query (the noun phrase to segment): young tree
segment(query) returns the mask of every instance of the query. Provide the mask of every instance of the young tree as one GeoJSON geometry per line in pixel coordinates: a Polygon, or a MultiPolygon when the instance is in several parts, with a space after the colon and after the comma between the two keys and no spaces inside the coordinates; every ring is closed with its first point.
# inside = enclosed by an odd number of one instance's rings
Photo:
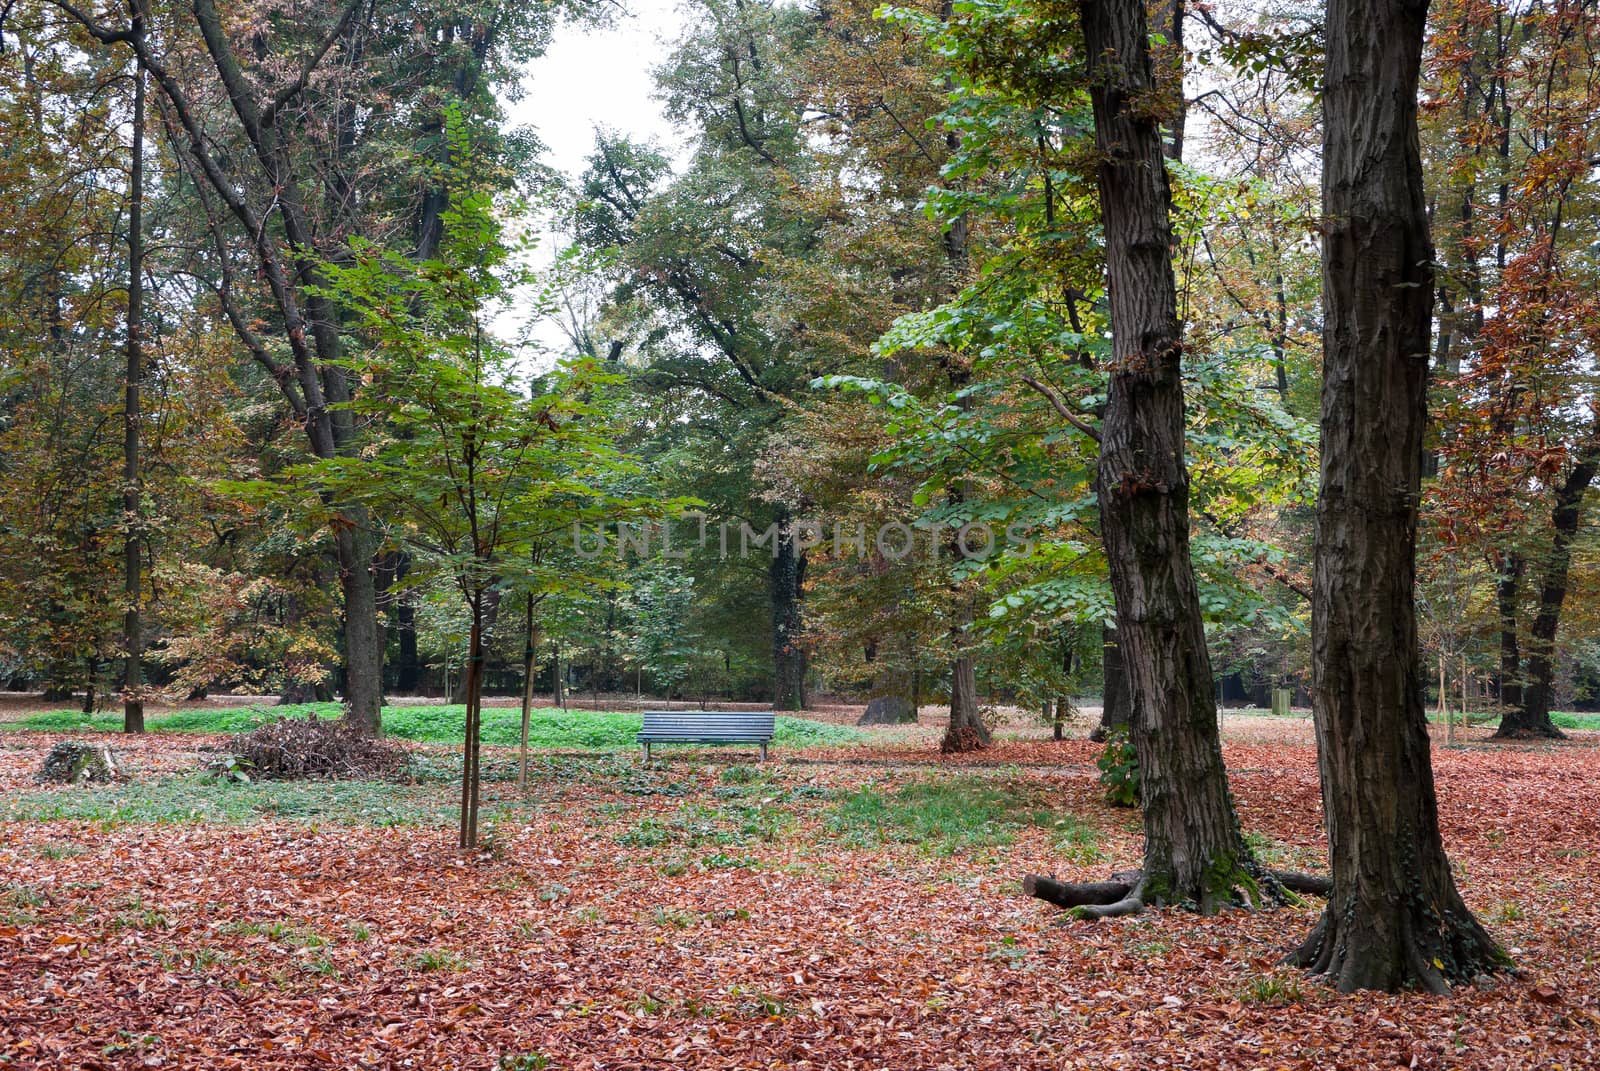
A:
{"type": "Polygon", "coordinates": [[[1343,991],[1421,986],[1437,993],[1508,961],[1461,900],[1442,845],[1431,763],[1414,603],[1415,550],[1433,295],[1433,258],[1418,145],[1417,90],[1427,4],[1416,0],[1331,0],[1326,13],[1323,188],[1324,371],[1320,494],[1317,515],[1313,617],[1313,695],[1333,889],[1320,923],[1291,960],[1331,979],[1343,991]]]}
{"type": "MultiPolygon", "coordinates": [[[[532,552],[534,545],[567,529],[597,494],[601,475],[618,465],[597,403],[605,386],[591,365],[568,365],[544,378],[530,399],[519,390],[516,360],[490,334],[489,317],[507,295],[506,262],[491,191],[462,181],[451,187],[437,254],[425,260],[358,244],[353,265],[329,268],[332,295],[351,311],[371,344],[360,358],[346,361],[345,371],[365,387],[347,406],[349,415],[374,425],[373,440],[360,454],[315,461],[292,472],[289,479],[316,492],[308,503],[360,503],[366,515],[393,518],[392,541],[403,544],[452,580],[468,615],[464,761],[459,845],[473,849],[478,835],[481,700],[488,601],[505,590],[533,593],[552,581],[532,552]]],[[[318,512],[335,529],[355,522],[335,505],[318,512]]],[[[583,583],[581,575],[566,573],[563,583],[583,583]]],[[[463,124],[452,122],[452,133],[463,139],[463,124]]]]}
{"type": "MultiPolygon", "coordinates": [[[[145,174],[146,80],[144,69],[135,62],[129,180],[127,199],[127,295],[123,421],[124,433],[123,507],[126,530],[124,552],[125,609],[123,631],[124,674],[123,679],[124,732],[144,733],[142,575],[142,542],[141,403],[141,383],[144,372],[143,340],[145,245],[143,222],[145,174]]],[[[144,34],[144,13],[138,3],[132,5],[131,29],[137,38],[144,34]]]]}

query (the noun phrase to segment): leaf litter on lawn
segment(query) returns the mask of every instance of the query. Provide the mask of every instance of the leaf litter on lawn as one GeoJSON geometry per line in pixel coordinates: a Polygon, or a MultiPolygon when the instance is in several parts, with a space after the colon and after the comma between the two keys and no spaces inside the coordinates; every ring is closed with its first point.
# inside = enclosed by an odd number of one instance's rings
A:
{"type": "MultiPolygon", "coordinates": [[[[625,761],[542,757],[526,800],[505,780],[486,785],[489,850],[469,859],[452,849],[447,779],[420,786],[438,798],[416,826],[381,827],[360,811],[245,824],[6,820],[0,824],[0,1052],[12,1067],[820,1068],[1576,1068],[1600,1066],[1600,963],[1593,855],[1600,842],[1592,798],[1600,751],[1584,744],[1531,751],[1440,750],[1436,756],[1446,838],[1469,901],[1517,956],[1523,974],[1442,998],[1418,994],[1340,996],[1277,963],[1314,922],[1315,907],[1205,919],[1170,911],[1099,924],[1063,922],[1058,911],[1019,895],[1018,878],[1031,870],[1084,879],[1138,862],[1135,815],[1103,805],[1092,767],[1094,744],[1005,743],[978,766],[911,749],[808,750],[762,768],[697,752],[644,772],[625,761]],[[990,813],[985,825],[913,826],[926,842],[861,834],[845,801],[869,790],[883,806],[932,805],[927,783],[965,785],[990,813]]],[[[1237,743],[1227,748],[1241,811],[1258,847],[1314,863],[1322,854],[1315,755],[1306,744],[1237,743]]],[[[135,745],[139,777],[178,777],[193,761],[157,739],[135,745]]]]}

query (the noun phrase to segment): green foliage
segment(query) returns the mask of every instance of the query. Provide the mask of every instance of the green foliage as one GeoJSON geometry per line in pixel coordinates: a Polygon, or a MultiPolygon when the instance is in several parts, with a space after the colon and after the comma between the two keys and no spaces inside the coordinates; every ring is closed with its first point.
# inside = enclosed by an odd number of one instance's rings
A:
{"type": "Polygon", "coordinates": [[[1115,729],[1108,733],[1105,746],[1096,764],[1100,771],[1099,780],[1106,788],[1105,800],[1116,807],[1136,807],[1139,800],[1139,765],[1136,751],[1126,729],[1115,729]]]}
{"type": "Polygon", "coordinates": [[[466,970],[472,966],[472,961],[467,957],[453,950],[440,948],[423,950],[407,958],[406,965],[416,972],[439,972],[454,973],[466,970]]]}
{"type": "Polygon", "coordinates": [[[1274,973],[1252,977],[1238,993],[1238,998],[1242,1004],[1261,1006],[1278,1006],[1301,1003],[1305,998],[1301,988],[1299,975],[1291,973],[1274,973]]]}
{"type": "Polygon", "coordinates": [[[236,755],[228,754],[211,761],[207,765],[207,770],[218,782],[247,783],[252,780],[250,773],[253,763],[236,755]]]}

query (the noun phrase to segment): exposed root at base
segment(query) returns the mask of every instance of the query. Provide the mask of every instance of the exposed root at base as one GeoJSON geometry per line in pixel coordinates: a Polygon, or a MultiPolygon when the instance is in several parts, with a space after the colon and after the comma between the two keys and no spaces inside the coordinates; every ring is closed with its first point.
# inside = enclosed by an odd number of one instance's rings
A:
{"type": "MultiPolygon", "coordinates": [[[[1146,884],[1142,870],[1115,874],[1109,882],[1067,883],[1043,875],[1026,875],[1021,885],[1026,894],[1067,909],[1075,919],[1096,919],[1137,914],[1148,906],[1163,906],[1145,901],[1146,884]]],[[[1273,885],[1289,893],[1327,897],[1332,891],[1331,879],[1315,875],[1261,868],[1258,875],[1263,885],[1273,885]]],[[[1252,908],[1262,906],[1254,902],[1243,905],[1252,908]]]]}

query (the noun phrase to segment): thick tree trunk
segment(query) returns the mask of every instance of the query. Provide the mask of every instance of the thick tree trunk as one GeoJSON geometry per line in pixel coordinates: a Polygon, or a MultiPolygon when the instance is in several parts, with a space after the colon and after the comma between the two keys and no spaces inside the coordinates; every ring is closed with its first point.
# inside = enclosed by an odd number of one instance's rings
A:
{"type": "Polygon", "coordinates": [[[1504,716],[1495,736],[1565,738],[1551,720],[1555,644],[1568,587],[1573,541],[1581,527],[1583,502],[1600,466],[1600,426],[1596,427],[1590,443],[1580,452],[1568,477],[1557,490],[1552,516],[1552,543],[1541,569],[1538,608],[1530,631],[1522,707],[1504,716]]]}
{"type": "Polygon", "coordinates": [[[1083,0],[1080,7],[1090,66],[1090,91],[1099,151],[1098,182],[1106,239],[1113,349],[1101,438],[1098,487],[1102,531],[1116,600],[1118,631],[1132,696],[1132,737],[1139,761],[1146,841],[1144,875],[1139,899],[1151,904],[1191,902],[1204,912],[1258,896],[1249,852],[1240,834],[1221,755],[1214,689],[1190,553],[1180,334],[1172,264],[1171,198],[1153,92],[1145,5],[1127,0],[1083,0]]]}
{"type": "Polygon", "coordinates": [[[383,641],[377,603],[377,587],[373,567],[376,538],[365,528],[365,510],[349,509],[346,513],[359,514],[356,526],[342,527],[334,534],[344,605],[344,680],[346,717],[362,734],[377,735],[381,729],[383,641]]]}
{"type": "Polygon", "coordinates": [[[1101,718],[1090,739],[1096,742],[1104,741],[1113,730],[1130,728],[1132,714],[1132,705],[1127,680],[1127,673],[1115,628],[1104,628],[1102,632],[1103,644],[1103,689],[1101,718]]]}
{"type": "MultiPolygon", "coordinates": [[[[941,751],[948,753],[969,751],[987,747],[992,742],[990,732],[983,722],[978,701],[974,659],[968,656],[954,658],[951,667],[950,721],[941,745],[941,751]]],[[[962,631],[956,630],[952,639],[959,644],[962,631]]]]}
{"type": "Polygon", "coordinates": [[[774,672],[774,709],[797,712],[806,708],[805,680],[807,663],[805,652],[801,644],[802,622],[800,603],[805,562],[803,553],[797,552],[792,534],[787,531],[789,517],[786,513],[780,516],[777,551],[770,565],[769,584],[771,599],[774,672]]]}
{"type": "Polygon", "coordinates": [[[1321,922],[1290,960],[1330,979],[1342,991],[1422,986],[1437,992],[1505,963],[1505,956],[1471,915],[1455,886],[1440,834],[1423,697],[1424,681],[1413,602],[1415,547],[1433,296],[1432,259],[1416,127],[1417,84],[1427,4],[1413,0],[1330,0],[1326,16],[1323,211],[1324,375],[1313,611],[1313,702],[1334,891],[1321,922]]]}
{"type": "MultiPolygon", "coordinates": [[[[142,653],[143,644],[142,595],[142,482],[140,448],[141,384],[143,373],[143,284],[144,238],[142,228],[144,180],[144,144],[146,105],[146,81],[144,69],[136,60],[128,210],[128,263],[124,429],[123,507],[126,532],[124,551],[125,607],[123,632],[124,670],[124,732],[132,734],[144,733],[142,653]]],[[[133,34],[142,35],[144,26],[140,7],[133,5],[133,34]]]]}

